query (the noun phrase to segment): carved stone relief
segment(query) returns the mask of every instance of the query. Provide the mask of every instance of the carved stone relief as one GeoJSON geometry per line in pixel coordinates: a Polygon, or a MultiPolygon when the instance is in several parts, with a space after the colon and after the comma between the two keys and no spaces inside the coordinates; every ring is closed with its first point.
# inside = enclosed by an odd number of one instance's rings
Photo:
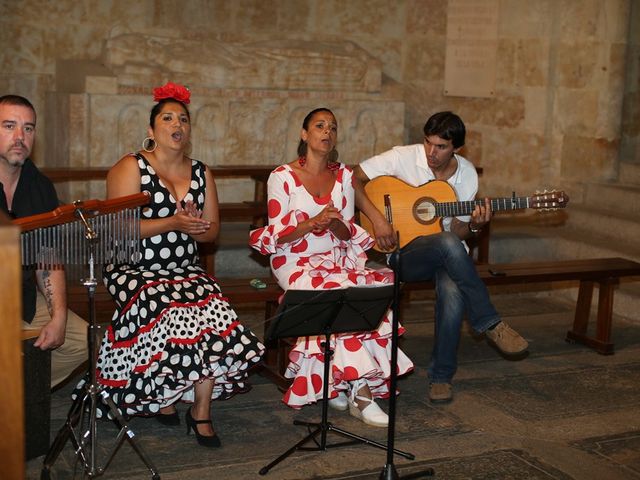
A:
{"type": "Polygon", "coordinates": [[[123,33],[112,36],[105,42],[104,61],[119,76],[129,79],[142,75],[152,75],[156,78],[170,75],[179,76],[187,84],[221,87],[230,86],[237,88],[277,88],[315,90],[341,90],[375,92],[381,89],[381,63],[351,42],[314,42],[285,40],[239,43],[223,42],[212,38],[198,39],[189,39],[137,33],[123,33]]]}
{"type": "MultiPolygon", "coordinates": [[[[52,94],[50,115],[56,118],[58,132],[51,146],[55,160],[50,165],[110,167],[124,154],[139,150],[147,133],[150,109],[153,105],[151,89],[169,80],[188,84],[192,92],[192,102],[189,106],[192,122],[192,157],[211,165],[249,164],[275,165],[294,160],[303,117],[312,109],[325,105],[333,110],[339,122],[339,149],[341,161],[352,164],[402,142],[404,119],[404,105],[393,88],[383,89],[379,62],[351,43],[311,43],[275,40],[256,43],[227,43],[213,39],[198,40],[139,33],[119,33],[111,36],[105,43],[103,64],[95,67],[83,59],[77,73],[85,78],[74,78],[73,61],[60,62],[60,90],[52,94]],[[63,85],[72,86],[66,93],[63,85]]],[[[239,201],[251,198],[254,189],[251,181],[226,180],[219,183],[219,195],[222,201],[239,201]]],[[[78,193],[104,196],[104,191],[95,191],[95,185],[74,186],[78,193]]]]}

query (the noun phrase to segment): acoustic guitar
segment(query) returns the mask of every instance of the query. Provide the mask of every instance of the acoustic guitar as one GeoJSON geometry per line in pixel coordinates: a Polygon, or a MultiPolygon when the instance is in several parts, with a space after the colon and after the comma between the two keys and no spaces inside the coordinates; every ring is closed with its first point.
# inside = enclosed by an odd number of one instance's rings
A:
{"type": "MultiPolygon", "coordinates": [[[[442,218],[470,215],[477,205],[484,205],[484,198],[468,201],[458,201],[455,191],[451,185],[445,181],[435,180],[420,186],[414,187],[394,177],[383,176],[366,183],[365,189],[371,201],[385,216],[399,234],[400,247],[403,247],[418,236],[430,235],[442,231],[442,218]]],[[[528,197],[516,197],[514,192],[512,197],[490,199],[491,208],[493,212],[531,208],[546,211],[554,210],[565,207],[569,198],[563,191],[543,191],[528,197]]],[[[374,237],[373,227],[368,217],[361,213],[360,224],[374,237]]],[[[374,248],[379,251],[385,251],[376,244],[374,248]]]]}

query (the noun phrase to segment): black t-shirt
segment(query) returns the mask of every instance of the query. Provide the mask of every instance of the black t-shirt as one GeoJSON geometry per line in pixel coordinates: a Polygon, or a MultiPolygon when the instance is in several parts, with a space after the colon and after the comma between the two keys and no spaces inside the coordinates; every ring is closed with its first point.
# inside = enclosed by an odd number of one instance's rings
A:
{"type": "MultiPolygon", "coordinates": [[[[58,207],[59,203],[55,189],[51,181],[39,171],[30,159],[26,159],[22,168],[21,173],[13,198],[11,211],[8,210],[6,198],[2,183],[0,183],[0,208],[15,219],[51,211],[58,207]]],[[[22,287],[23,305],[23,320],[29,323],[33,320],[35,314],[36,296],[36,288],[35,271],[31,269],[23,269],[22,287]]]]}

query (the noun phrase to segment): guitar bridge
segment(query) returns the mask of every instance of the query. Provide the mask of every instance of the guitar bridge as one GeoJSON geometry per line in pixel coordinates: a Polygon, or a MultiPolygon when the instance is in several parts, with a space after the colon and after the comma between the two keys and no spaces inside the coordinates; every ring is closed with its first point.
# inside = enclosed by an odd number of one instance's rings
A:
{"type": "Polygon", "coordinates": [[[389,194],[385,194],[384,197],[384,201],[385,217],[387,221],[391,224],[393,224],[393,218],[391,204],[391,198],[389,194]]]}

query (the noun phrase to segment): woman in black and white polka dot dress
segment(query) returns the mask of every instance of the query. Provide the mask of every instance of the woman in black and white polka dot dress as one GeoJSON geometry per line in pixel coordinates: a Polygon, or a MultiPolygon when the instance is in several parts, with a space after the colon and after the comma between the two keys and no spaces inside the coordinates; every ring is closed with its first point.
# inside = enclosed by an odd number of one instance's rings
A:
{"type": "Polygon", "coordinates": [[[141,256],[139,263],[108,265],[105,269],[105,282],[118,307],[103,340],[97,365],[98,382],[105,386],[120,409],[127,414],[153,415],[165,425],[179,424],[175,404],[179,400],[193,402],[186,415],[186,420],[201,444],[214,447],[221,445],[210,420],[210,399],[226,399],[239,392],[247,391],[246,377],[248,368],[259,361],[264,348],[252,332],[241,325],[214,278],[205,272],[198,262],[196,241],[209,242],[216,239],[219,228],[217,194],[212,174],[203,163],[189,158],[185,153],[190,143],[190,117],[187,107],[189,92],[183,86],[169,84],[154,90],[154,100],[158,101],[151,112],[149,134],[143,145],[144,152],[124,156],[109,172],[107,180],[107,197],[113,198],[144,191],[151,194],[150,206],[143,209],[141,224],[141,256]]]}

